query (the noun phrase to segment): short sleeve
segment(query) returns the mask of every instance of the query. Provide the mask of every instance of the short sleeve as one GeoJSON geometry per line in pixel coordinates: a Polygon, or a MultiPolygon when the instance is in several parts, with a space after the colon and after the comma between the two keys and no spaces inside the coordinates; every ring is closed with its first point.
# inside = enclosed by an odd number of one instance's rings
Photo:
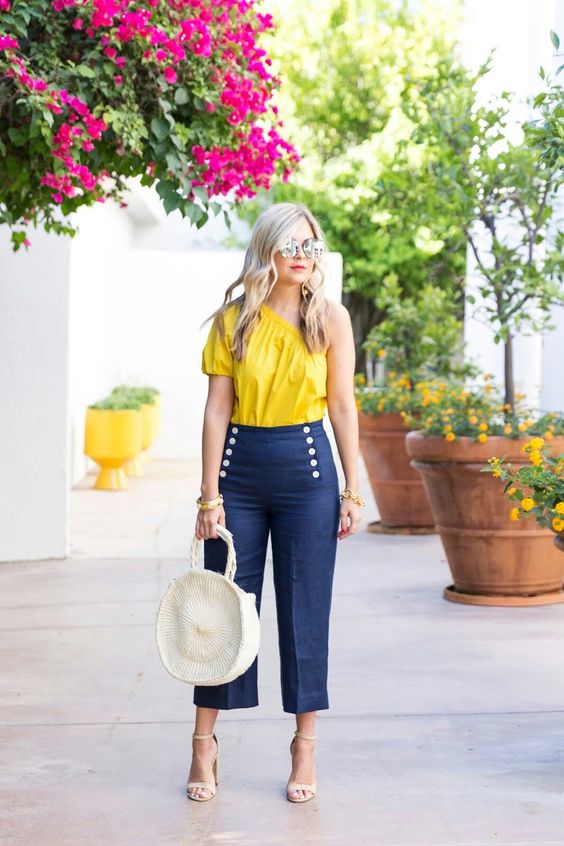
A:
{"type": "Polygon", "coordinates": [[[233,357],[228,345],[228,338],[226,333],[223,342],[220,337],[216,319],[214,319],[205,345],[202,352],[202,357],[201,368],[203,373],[210,375],[215,374],[233,377],[233,357]]]}

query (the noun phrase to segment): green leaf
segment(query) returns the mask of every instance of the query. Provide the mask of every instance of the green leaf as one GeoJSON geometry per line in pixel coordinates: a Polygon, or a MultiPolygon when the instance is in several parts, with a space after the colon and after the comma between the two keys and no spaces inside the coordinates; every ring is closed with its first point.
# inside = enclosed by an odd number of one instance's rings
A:
{"type": "Polygon", "coordinates": [[[555,32],[551,30],[550,33],[550,39],[555,49],[558,50],[560,45],[560,41],[559,37],[556,32],[555,32]]]}
{"type": "Polygon", "coordinates": [[[182,199],[179,194],[175,191],[174,191],[166,195],[163,199],[163,205],[168,215],[173,211],[179,208],[180,204],[181,206],[182,199]]]}
{"type": "Polygon", "coordinates": [[[196,223],[201,219],[204,214],[204,212],[202,208],[196,204],[190,202],[186,202],[184,206],[185,215],[192,223],[196,223]]]}
{"type": "Polygon", "coordinates": [[[161,141],[169,135],[170,131],[170,126],[167,120],[160,118],[154,118],[151,122],[151,129],[159,141],[161,141]]]}
{"type": "Polygon", "coordinates": [[[208,194],[206,188],[203,186],[197,186],[192,188],[193,193],[196,197],[204,202],[208,201],[208,194]]]}
{"type": "Polygon", "coordinates": [[[189,94],[185,87],[178,87],[175,91],[174,95],[174,99],[177,105],[182,105],[186,104],[189,100],[189,94]]]}
{"type": "Polygon", "coordinates": [[[94,70],[90,67],[83,64],[81,64],[76,66],[74,70],[80,75],[86,78],[95,78],[96,74],[94,70]]]}
{"type": "Polygon", "coordinates": [[[25,145],[28,139],[28,135],[21,130],[15,127],[9,127],[8,134],[13,144],[17,147],[25,145]]]}
{"type": "Polygon", "coordinates": [[[181,162],[179,158],[175,152],[168,152],[166,155],[166,161],[168,165],[171,170],[175,171],[181,167],[181,162]]]}

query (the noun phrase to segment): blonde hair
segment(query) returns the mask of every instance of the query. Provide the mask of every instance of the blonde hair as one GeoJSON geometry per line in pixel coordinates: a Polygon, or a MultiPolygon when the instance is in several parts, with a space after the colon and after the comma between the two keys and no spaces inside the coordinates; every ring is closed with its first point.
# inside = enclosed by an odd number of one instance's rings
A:
{"type": "MultiPolygon", "coordinates": [[[[223,313],[232,305],[240,304],[241,308],[233,329],[232,355],[239,361],[243,358],[248,337],[255,325],[261,318],[260,307],[267,298],[278,278],[274,257],[281,245],[291,237],[296,226],[304,219],[310,224],[315,238],[325,239],[319,223],[309,209],[302,204],[285,202],[272,205],[261,214],[254,225],[241,272],[237,279],[226,289],[222,305],[202,323],[216,318],[220,337],[224,339],[223,313]],[[242,283],[245,293],[232,300],[233,290],[242,283]]],[[[325,351],[329,341],[327,323],[328,305],[324,292],[324,275],[319,262],[315,260],[311,275],[302,285],[299,318],[299,328],[309,353],[325,351]]]]}

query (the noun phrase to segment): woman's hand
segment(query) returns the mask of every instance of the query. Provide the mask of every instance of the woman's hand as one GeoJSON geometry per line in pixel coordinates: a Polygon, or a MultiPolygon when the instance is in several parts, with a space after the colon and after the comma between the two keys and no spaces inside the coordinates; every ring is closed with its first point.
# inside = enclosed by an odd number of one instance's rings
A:
{"type": "Polygon", "coordinates": [[[217,523],[225,527],[225,512],[222,504],[218,506],[212,509],[198,509],[195,532],[198,540],[214,538],[219,537],[216,530],[217,523]]]}
{"type": "Polygon", "coordinates": [[[360,511],[360,506],[348,497],[341,500],[340,517],[341,529],[337,535],[338,539],[343,539],[354,534],[361,520],[360,511]]]}

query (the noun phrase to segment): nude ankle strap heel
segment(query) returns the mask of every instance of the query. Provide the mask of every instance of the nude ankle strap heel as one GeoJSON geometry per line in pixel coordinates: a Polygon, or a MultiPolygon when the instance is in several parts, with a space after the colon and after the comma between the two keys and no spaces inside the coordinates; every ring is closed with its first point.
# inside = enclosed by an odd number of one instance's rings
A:
{"type": "Polygon", "coordinates": [[[189,781],[186,786],[187,793],[188,797],[196,801],[206,801],[212,798],[216,793],[216,787],[219,782],[218,772],[219,770],[219,743],[215,733],[205,734],[200,734],[192,733],[193,739],[199,740],[212,738],[216,741],[217,747],[216,753],[212,763],[212,771],[214,778],[214,782],[200,781],[189,781]],[[199,787],[209,790],[209,795],[203,796],[194,795],[189,792],[190,788],[199,787]]]}
{"type": "MultiPolygon", "coordinates": [[[[286,798],[290,801],[296,803],[306,802],[313,798],[316,794],[316,783],[310,784],[294,782],[289,781],[286,788],[286,798]],[[311,795],[298,798],[291,797],[289,793],[296,790],[301,790],[308,791],[311,795]]],[[[290,745],[290,752],[296,736],[306,740],[317,741],[317,735],[308,735],[296,729],[290,745]]]]}

